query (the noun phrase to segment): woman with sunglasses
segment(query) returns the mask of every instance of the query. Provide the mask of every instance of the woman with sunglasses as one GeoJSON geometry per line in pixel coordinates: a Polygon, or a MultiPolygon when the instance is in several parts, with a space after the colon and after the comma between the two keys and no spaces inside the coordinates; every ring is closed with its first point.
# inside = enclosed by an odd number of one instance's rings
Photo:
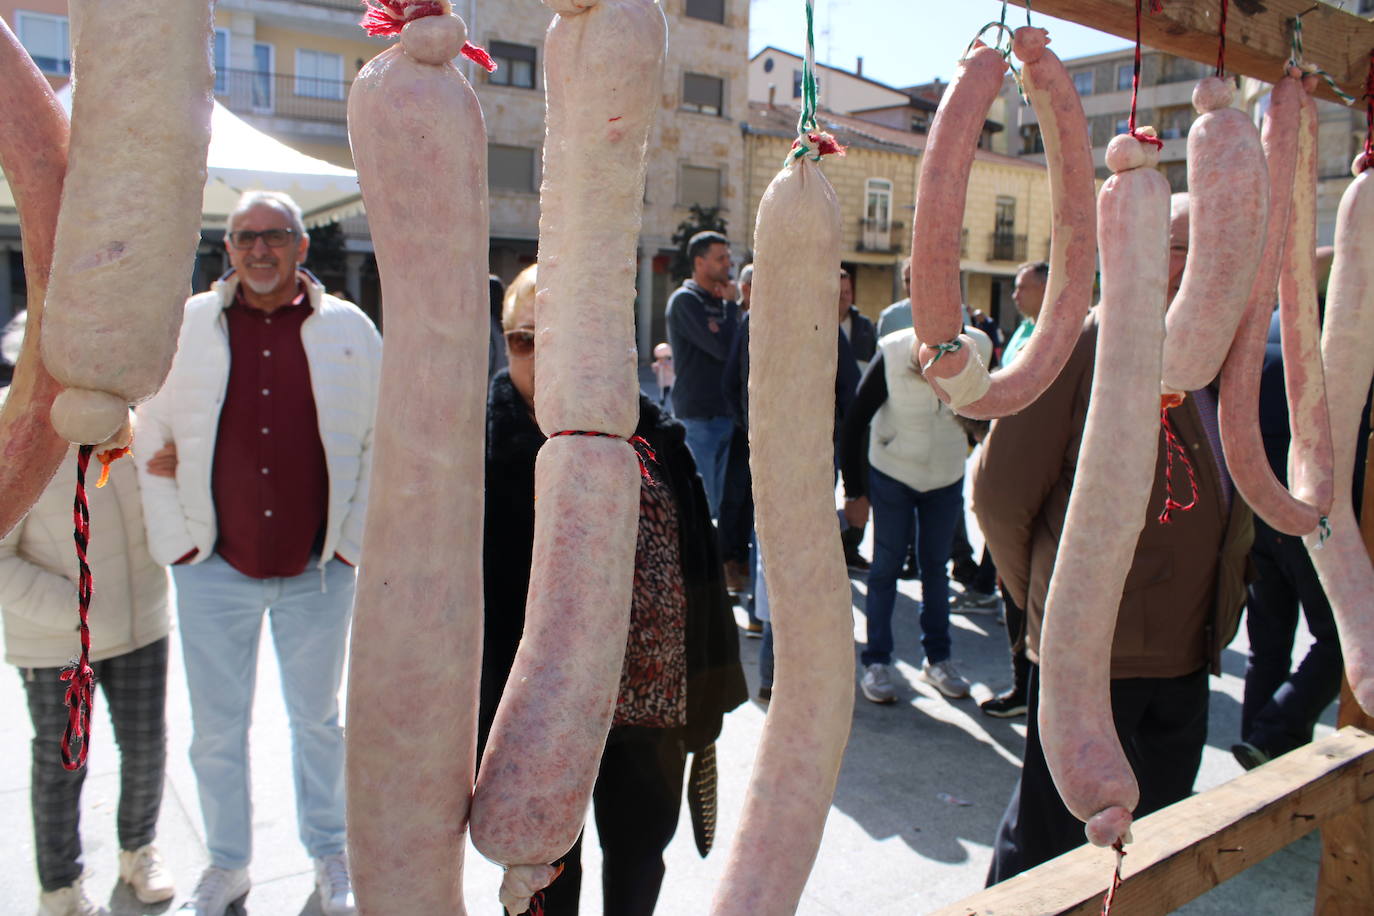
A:
{"type": "MultiPolygon", "coordinates": [[[[617,705],[592,800],[603,854],[603,895],[605,916],[647,916],[653,911],[664,875],[663,852],[676,831],[687,754],[692,753],[694,783],[710,789],[706,795],[694,791],[694,827],[714,808],[714,744],[724,714],[747,699],[734,624],[704,490],[686,445],[684,428],[641,394],[637,435],[648,441],[655,458],[645,460],[653,481],[643,484],[629,637],[617,705]]],[[[492,378],[488,407],[484,562],[485,620],[479,743],[483,747],[522,634],[534,535],[534,467],[544,437],[535,422],[534,381],[536,366],[534,307],[537,268],[531,265],[514,280],[506,294],[502,319],[508,366],[492,378]]],[[[581,881],[580,838],[563,861],[564,873],[543,893],[546,916],[577,914],[581,881]]],[[[704,856],[710,843],[698,832],[698,847],[704,856]]]]}

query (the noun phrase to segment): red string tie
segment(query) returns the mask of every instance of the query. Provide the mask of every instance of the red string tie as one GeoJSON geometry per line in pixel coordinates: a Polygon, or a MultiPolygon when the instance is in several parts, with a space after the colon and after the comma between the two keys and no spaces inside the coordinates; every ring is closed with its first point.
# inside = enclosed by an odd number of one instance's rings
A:
{"type": "MultiPolygon", "coordinates": [[[[1136,0],[1136,25],[1131,104],[1128,119],[1127,132],[1139,142],[1152,145],[1159,149],[1163,148],[1163,140],[1155,136],[1137,130],[1136,119],[1138,94],[1142,64],[1141,26],[1142,20],[1142,0],[1136,0]]],[[[1163,0],[1151,0],[1150,9],[1153,14],[1163,10],[1163,0]]]]}
{"type": "Polygon", "coordinates": [[[563,430],[552,433],[548,438],[555,438],[565,436],[585,436],[599,438],[619,439],[628,442],[636,453],[642,478],[652,486],[656,486],[658,482],[648,468],[648,463],[658,464],[656,454],[646,439],[638,435],[627,438],[604,432],[581,430],[563,430]]]}
{"type": "Polygon", "coordinates": [[[1368,165],[1374,165],[1374,49],[1371,49],[1369,57],[1369,67],[1366,84],[1365,100],[1366,104],[1366,122],[1367,130],[1364,147],[1364,151],[1368,165]]]}
{"type": "MultiPolygon", "coordinates": [[[[448,15],[451,11],[451,3],[447,0],[366,0],[368,8],[360,24],[369,36],[393,36],[399,34],[407,23],[427,16],[448,15]]],[[[489,73],[497,69],[496,63],[485,50],[469,42],[465,42],[460,52],[489,73]]]]}
{"type": "Polygon", "coordinates": [[[89,748],[94,681],[94,673],[89,662],[90,641],[89,612],[93,588],[93,580],[87,557],[90,536],[89,509],[85,483],[85,476],[94,446],[84,445],[78,451],[76,488],[73,512],[74,522],[74,538],[78,563],[78,607],[81,650],[78,658],[65,667],[60,676],[61,681],[68,682],[65,700],[68,711],[68,720],[60,745],[63,767],[70,771],[84,767],[89,748]],[[80,748],[73,757],[72,746],[78,739],[80,748]]]}
{"type": "Polygon", "coordinates": [[[1127,853],[1122,842],[1118,840],[1111,847],[1116,853],[1116,864],[1112,881],[1103,901],[1102,916],[1109,916],[1116,894],[1122,883],[1122,877],[1121,873],[1123,860],[1127,853]]]}
{"type": "Polygon", "coordinates": [[[1184,511],[1191,510],[1197,503],[1199,493],[1194,468],[1186,447],[1176,433],[1169,418],[1168,409],[1181,403],[1181,399],[1171,403],[1167,403],[1174,398],[1166,395],[1160,411],[1161,422],[1166,440],[1166,466],[1165,470],[1166,488],[1165,505],[1157,520],[1162,524],[1170,524],[1173,510],[1184,511]],[[1187,474],[1192,494],[1191,499],[1186,505],[1174,499],[1173,468],[1176,455],[1182,463],[1187,474]]]}

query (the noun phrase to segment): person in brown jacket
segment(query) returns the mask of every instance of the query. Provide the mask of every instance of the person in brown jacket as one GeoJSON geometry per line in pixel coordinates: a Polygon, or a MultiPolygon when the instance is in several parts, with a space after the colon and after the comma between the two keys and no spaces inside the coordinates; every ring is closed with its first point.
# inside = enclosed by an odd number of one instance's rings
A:
{"type": "MultiPolygon", "coordinates": [[[[1235,492],[1224,464],[1217,430],[1215,389],[1201,389],[1169,412],[1172,425],[1187,452],[1197,483],[1197,503],[1188,511],[1175,510],[1168,525],[1158,519],[1166,498],[1165,436],[1162,429],[1150,508],[1123,591],[1112,649],[1112,707],[1117,733],[1140,786],[1139,818],[1190,795],[1207,733],[1208,673],[1220,674],[1220,652],[1235,635],[1245,595],[1245,569],[1253,534],[1252,513],[1235,492]]],[[[1044,395],[1021,413],[995,421],[983,446],[973,485],[974,509],[1004,584],[1015,601],[1027,611],[1026,653],[1031,662],[1027,737],[1022,773],[999,825],[987,882],[989,886],[1057,856],[1085,842],[1083,824],[1066,809],[1052,782],[1043,753],[1038,726],[1039,648],[1046,597],[1072,488],[1093,376],[1099,312],[1091,311],[1068,364],[1044,395]]],[[[1170,249],[1186,253],[1187,223],[1186,196],[1176,194],[1170,249]]],[[[1191,494],[1189,478],[1175,462],[1174,497],[1186,504],[1191,494]]],[[[1171,257],[1171,297],[1182,269],[1182,256],[1171,257]]]]}

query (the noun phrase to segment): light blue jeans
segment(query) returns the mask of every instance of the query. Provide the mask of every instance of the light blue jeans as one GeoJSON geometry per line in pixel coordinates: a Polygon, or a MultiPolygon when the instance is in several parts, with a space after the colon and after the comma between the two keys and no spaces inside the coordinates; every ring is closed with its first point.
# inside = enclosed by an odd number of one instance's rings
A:
{"type": "Polygon", "coordinates": [[[190,758],[195,772],[211,864],[225,869],[246,868],[251,860],[252,820],[249,761],[249,733],[263,615],[267,613],[281,670],[281,680],[292,736],[292,760],[300,839],[312,858],[341,853],[345,847],[344,743],[338,700],[355,588],[355,569],[335,559],[326,565],[323,577],[313,557],[305,572],[292,578],[256,579],[243,575],[216,554],[199,564],[172,567],[177,589],[178,614],[193,722],[190,758]]]}
{"type": "Polygon", "coordinates": [[[685,439],[704,485],[712,519],[718,519],[734,423],[730,416],[703,418],[678,418],[685,428],[685,439]]]}

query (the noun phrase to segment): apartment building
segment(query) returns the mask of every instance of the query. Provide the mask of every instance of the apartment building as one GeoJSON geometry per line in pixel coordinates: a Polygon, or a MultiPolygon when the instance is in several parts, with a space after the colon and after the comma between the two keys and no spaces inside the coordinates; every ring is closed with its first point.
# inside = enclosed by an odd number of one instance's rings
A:
{"type": "MultiPolygon", "coordinates": [[[[1186,190],[1186,134],[1197,115],[1191,104],[1191,92],[1199,79],[1212,74],[1213,67],[1161,52],[1146,50],[1142,58],[1141,82],[1137,106],[1137,125],[1154,127],[1164,143],[1160,156],[1160,168],[1175,192],[1186,190]]],[[[1105,164],[1105,148],[1113,136],[1126,130],[1130,112],[1135,51],[1125,50],[1071,59],[1063,61],[1079,94],[1087,120],[1098,179],[1110,176],[1105,164]]],[[[1008,121],[1018,145],[1012,152],[1043,163],[1044,148],[1038,120],[1032,106],[1020,104],[1014,85],[1009,85],[1002,95],[1008,102],[1008,121]]]]}
{"type": "MultiPolygon", "coordinates": [[[[817,121],[848,147],[845,157],[827,157],[823,168],[839,199],[842,215],[842,261],[855,273],[855,304],[873,319],[890,303],[903,297],[899,268],[911,251],[911,225],[926,135],[873,123],[859,116],[821,111],[817,121]]],[[[960,273],[966,304],[991,314],[1005,327],[1013,327],[1017,320],[1010,293],[1018,263],[1048,257],[1051,207],[1045,166],[1028,160],[981,149],[975,153],[963,221],[960,273]]],[[[762,193],[777,172],[796,136],[797,107],[752,103],[745,131],[745,160],[751,225],[762,193]]]]}

